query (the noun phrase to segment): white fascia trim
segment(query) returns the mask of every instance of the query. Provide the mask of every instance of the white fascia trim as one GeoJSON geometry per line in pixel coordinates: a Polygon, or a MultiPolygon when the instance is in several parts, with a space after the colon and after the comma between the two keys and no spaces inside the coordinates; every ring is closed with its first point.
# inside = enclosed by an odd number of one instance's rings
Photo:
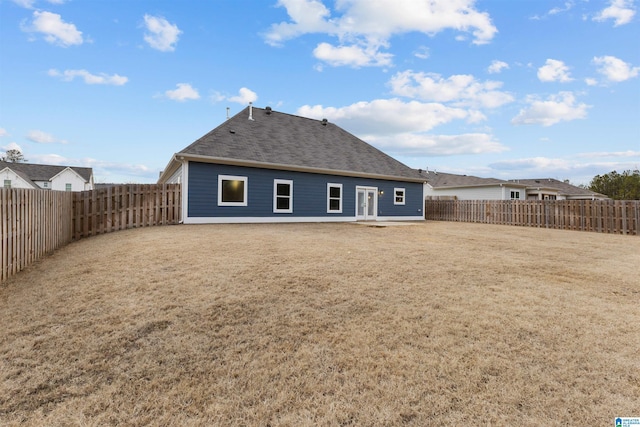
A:
{"type": "Polygon", "coordinates": [[[201,155],[176,153],[175,157],[179,160],[187,160],[208,163],[221,164],[257,168],[291,171],[304,172],[330,175],[377,179],[381,180],[417,183],[425,183],[427,179],[421,178],[417,178],[390,176],[379,174],[328,169],[300,166],[254,161],[249,161],[226,158],[213,157],[201,155]]]}
{"type": "MultiPolygon", "coordinates": [[[[240,223],[244,224],[251,223],[307,223],[330,222],[334,223],[339,222],[356,222],[356,217],[266,217],[189,217],[184,220],[184,224],[211,224],[240,223]]],[[[424,221],[424,216],[388,216],[380,217],[375,218],[380,222],[387,221],[424,221]]]]}
{"type": "Polygon", "coordinates": [[[356,222],[356,217],[189,217],[184,220],[184,224],[207,224],[211,223],[215,224],[232,223],[306,223],[329,222],[356,222]]]}
{"type": "Polygon", "coordinates": [[[402,221],[423,221],[425,220],[424,216],[377,216],[376,219],[378,222],[391,221],[397,222],[402,221]]]}
{"type": "Polygon", "coordinates": [[[181,204],[182,214],[181,218],[183,223],[187,217],[188,211],[188,185],[189,179],[188,161],[183,160],[182,162],[181,175],[182,173],[181,192],[181,204]]]}

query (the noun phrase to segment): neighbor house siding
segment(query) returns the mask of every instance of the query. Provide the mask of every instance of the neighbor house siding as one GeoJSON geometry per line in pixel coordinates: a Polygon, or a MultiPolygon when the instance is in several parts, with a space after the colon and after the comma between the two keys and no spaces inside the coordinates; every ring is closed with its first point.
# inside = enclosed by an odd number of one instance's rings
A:
{"type": "Polygon", "coordinates": [[[12,170],[5,167],[0,173],[0,187],[4,187],[4,181],[6,180],[11,181],[11,188],[25,188],[30,189],[34,188],[33,185],[26,181],[12,170]]]}
{"type": "Polygon", "coordinates": [[[209,217],[222,218],[244,217],[282,219],[290,218],[323,217],[329,220],[339,218],[346,220],[355,218],[356,186],[376,187],[379,193],[378,200],[378,217],[403,217],[422,216],[423,191],[421,183],[416,183],[373,179],[256,168],[193,162],[189,162],[187,218],[205,218],[209,217]],[[247,177],[247,206],[218,206],[218,175],[226,175],[247,177]],[[273,191],[275,179],[293,180],[293,213],[273,213],[273,191]],[[327,213],[327,183],[343,184],[342,205],[342,213],[327,213]],[[406,188],[405,205],[394,205],[393,190],[397,187],[406,188]]]}
{"type": "Polygon", "coordinates": [[[52,178],[51,183],[51,189],[59,191],[66,191],[66,184],[71,184],[71,191],[82,191],[86,190],[85,181],[75,172],[70,169],[66,169],[57,175],[52,178]]]}
{"type": "MultiPolygon", "coordinates": [[[[442,188],[434,189],[427,184],[425,184],[425,196],[455,196],[459,200],[503,200],[504,197],[503,188],[498,185],[482,187],[464,188],[442,188]]],[[[524,190],[520,190],[524,193],[524,190]]]]}

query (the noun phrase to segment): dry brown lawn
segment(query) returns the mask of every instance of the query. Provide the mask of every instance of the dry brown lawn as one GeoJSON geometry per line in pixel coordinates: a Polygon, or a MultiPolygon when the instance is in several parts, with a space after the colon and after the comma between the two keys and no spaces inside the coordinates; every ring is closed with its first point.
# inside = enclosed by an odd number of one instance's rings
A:
{"type": "Polygon", "coordinates": [[[223,225],[177,226],[132,230],[83,240],[65,247],[0,286],[0,424],[33,426],[178,425],[264,426],[425,425],[613,425],[614,416],[640,416],[640,237],[581,232],[437,222],[409,226],[380,228],[349,224],[223,225]]]}

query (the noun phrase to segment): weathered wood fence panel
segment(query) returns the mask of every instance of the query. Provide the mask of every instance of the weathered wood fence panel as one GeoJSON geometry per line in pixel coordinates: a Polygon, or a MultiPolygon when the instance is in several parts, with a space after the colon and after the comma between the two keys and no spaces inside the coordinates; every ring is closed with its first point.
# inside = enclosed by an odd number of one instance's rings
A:
{"type": "Polygon", "coordinates": [[[125,229],[150,226],[177,224],[181,221],[181,189],[179,184],[170,184],[160,185],[125,185],[75,193],[58,191],[27,189],[0,189],[0,256],[1,264],[0,281],[4,281],[41,257],[75,240],[96,235],[125,229]]]}
{"type": "Polygon", "coordinates": [[[8,189],[2,188],[0,192],[0,225],[2,236],[0,244],[2,267],[0,275],[0,281],[4,281],[41,257],[70,242],[73,238],[72,229],[72,214],[73,194],[66,192],[26,189],[8,189]]]}
{"type": "Polygon", "coordinates": [[[180,220],[181,211],[180,207],[181,191],[179,184],[170,184],[160,185],[147,184],[143,185],[123,185],[94,190],[75,193],[73,204],[73,240],[126,229],[151,226],[177,224],[180,220]]]}
{"type": "Polygon", "coordinates": [[[425,219],[432,220],[481,223],[537,227],[558,229],[620,234],[639,235],[640,213],[640,201],[598,200],[547,200],[523,201],[463,200],[425,200],[425,219]]]}

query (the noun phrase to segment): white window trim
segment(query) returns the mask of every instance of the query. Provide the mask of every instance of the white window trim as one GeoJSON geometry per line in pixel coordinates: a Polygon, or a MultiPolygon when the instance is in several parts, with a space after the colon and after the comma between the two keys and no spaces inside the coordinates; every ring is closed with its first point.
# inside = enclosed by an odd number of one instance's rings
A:
{"type": "Polygon", "coordinates": [[[274,179],[273,202],[273,213],[293,213],[293,180],[274,179]],[[278,196],[277,191],[278,184],[284,184],[289,185],[290,192],[288,197],[289,199],[289,209],[277,209],[277,201],[278,197],[287,197],[285,196],[278,196]]]}
{"type": "Polygon", "coordinates": [[[406,195],[406,189],[404,188],[394,188],[394,196],[393,194],[394,200],[394,205],[405,205],[406,195]],[[397,192],[398,192],[401,191],[402,193],[402,199],[401,201],[397,201],[396,196],[397,198],[397,192]]]}
{"type": "Polygon", "coordinates": [[[327,183],[327,213],[333,213],[337,214],[342,213],[343,205],[343,185],[339,183],[327,183]],[[330,203],[332,199],[330,196],[330,190],[332,187],[336,187],[340,189],[340,195],[339,199],[340,205],[340,209],[338,210],[332,210],[330,209],[331,205],[330,203]]]}
{"type": "Polygon", "coordinates": [[[244,176],[218,175],[218,206],[247,206],[248,184],[248,177],[244,176]],[[244,181],[244,189],[243,202],[222,202],[222,184],[224,180],[239,181],[244,181]]]}
{"type": "Polygon", "coordinates": [[[510,199],[513,200],[520,200],[520,191],[516,190],[511,190],[511,195],[510,199]],[[514,197],[514,195],[517,195],[517,197],[514,197]]]}

